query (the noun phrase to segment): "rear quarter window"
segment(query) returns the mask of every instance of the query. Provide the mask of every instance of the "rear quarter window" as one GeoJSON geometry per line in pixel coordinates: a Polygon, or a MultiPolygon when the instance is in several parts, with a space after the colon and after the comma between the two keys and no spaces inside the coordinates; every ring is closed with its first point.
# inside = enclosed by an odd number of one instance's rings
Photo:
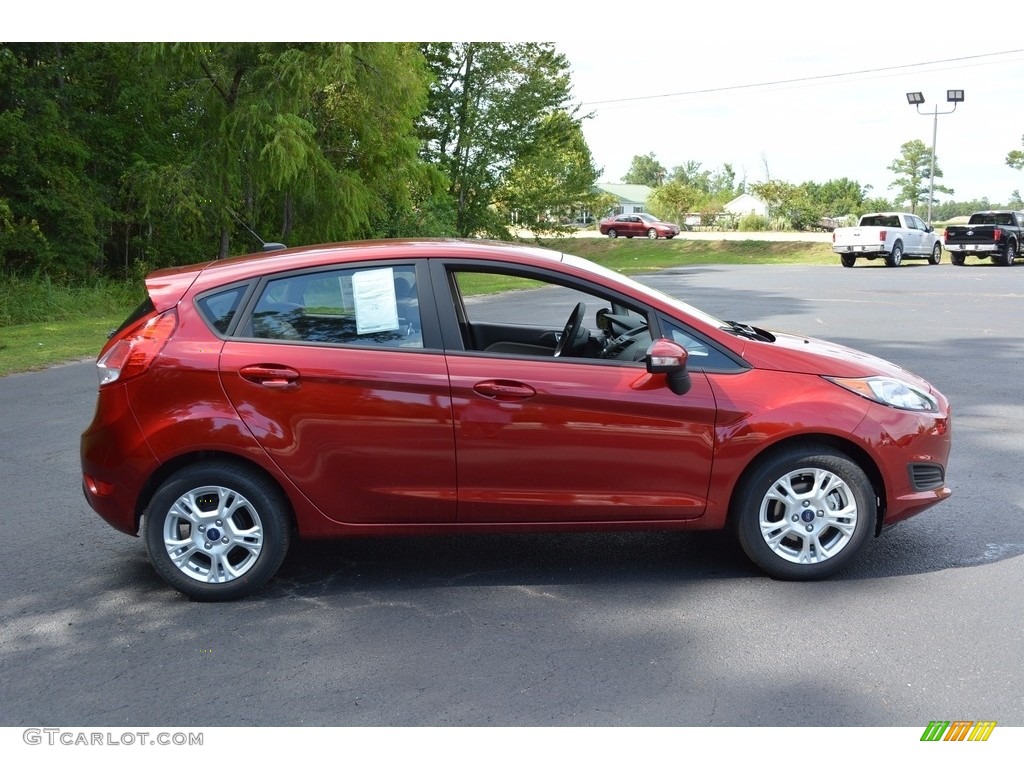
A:
{"type": "Polygon", "coordinates": [[[220,334],[226,334],[237,311],[247,286],[235,286],[235,287],[199,298],[196,303],[200,313],[207,323],[220,334]]]}

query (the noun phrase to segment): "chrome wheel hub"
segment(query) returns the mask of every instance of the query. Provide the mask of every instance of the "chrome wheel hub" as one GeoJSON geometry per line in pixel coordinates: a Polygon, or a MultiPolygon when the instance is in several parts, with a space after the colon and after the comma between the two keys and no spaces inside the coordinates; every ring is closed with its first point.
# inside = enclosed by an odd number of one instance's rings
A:
{"type": "Polygon", "coordinates": [[[178,498],[167,512],[163,526],[164,545],[173,564],[184,574],[195,580],[208,583],[224,583],[238,578],[248,572],[257,561],[263,546],[263,527],[258,514],[252,504],[238,492],[222,486],[206,486],[189,491],[178,498]]]}
{"type": "Polygon", "coordinates": [[[803,468],[788,473],[773,483],[761,502],[759,513],[760,530],[765,542],[776,555],[790,562],[804,564],[821,562],[830,558],[845,548],[850,541],[856,528],[858,513],[857,503],[852,490],[841,477],[830,471],[818,468],[803,468]]]}

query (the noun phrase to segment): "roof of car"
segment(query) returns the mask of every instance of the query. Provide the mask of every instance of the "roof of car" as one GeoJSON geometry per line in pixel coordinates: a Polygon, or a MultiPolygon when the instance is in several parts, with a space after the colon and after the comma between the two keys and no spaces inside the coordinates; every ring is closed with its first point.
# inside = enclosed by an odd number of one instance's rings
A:
{"type": "Polygon", "coordinates": [[[305,246],[249,254],[158,270],[146,276],[147,291],[157,304],[174,303],[196,280],[203,288],[270,273],[361,260],[380,260],[426,258],[483,258],[514,263],[531,263],[535,265],[563,261],[562,254],[553,250],[525,244],[478,239],[437,238],[433,239],[386,239],[340,242],[305,246]]]}

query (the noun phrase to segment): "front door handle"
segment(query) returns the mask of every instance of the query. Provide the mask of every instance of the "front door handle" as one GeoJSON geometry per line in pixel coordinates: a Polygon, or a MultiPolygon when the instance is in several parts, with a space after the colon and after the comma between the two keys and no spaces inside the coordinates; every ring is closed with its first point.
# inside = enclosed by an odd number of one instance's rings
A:
{"type": "Polygon", "coordinates": [[[505,380],[488,380],[477,383],[473,388],[475,392],[489,399],[504,401],[512,401],[530,398],[536,394],[536,390],[529,386],[520,382],[505,380]]]}

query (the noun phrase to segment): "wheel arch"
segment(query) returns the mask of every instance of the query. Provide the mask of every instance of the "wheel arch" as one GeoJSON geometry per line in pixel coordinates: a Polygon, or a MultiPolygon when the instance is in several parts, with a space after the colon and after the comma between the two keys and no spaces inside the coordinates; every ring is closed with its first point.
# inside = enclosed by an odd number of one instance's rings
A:
{"type": "Polygon", "coordinates": [[[137,533],[142,516],[155,494],[168,478],[185,468],[198,464],[203,464],[216,462],[232,464],[258,473],[277,488],[287,503],[286,513],[290,521],[293,531],[297,529],[297,520],[293,501],[288,491],[275,476],[258,463],[246,457],[226,451],[208,450],[193,452],[177,456],[160,465],[147,480],[140,491],[136,500],[134,524],[137,533]]]}
{"type": "Polygon", "coordinates": [[[876,498],[876,516],[874,531],[876,537],[880,534],[886,510],[886,491],[884,479],[876,463],[869,453],[853,441],[825,433],[792,435],[766,447],[749,462],[742,472],[731,490],[727,515],[727,525],[734,528],[739,513],[738,507],[738,499],[747,480],[764,464],[771,461],[781,454],[803,445],[810,450],[829,449],[843,454],[859,466],[867,476],[876,498]]]}

